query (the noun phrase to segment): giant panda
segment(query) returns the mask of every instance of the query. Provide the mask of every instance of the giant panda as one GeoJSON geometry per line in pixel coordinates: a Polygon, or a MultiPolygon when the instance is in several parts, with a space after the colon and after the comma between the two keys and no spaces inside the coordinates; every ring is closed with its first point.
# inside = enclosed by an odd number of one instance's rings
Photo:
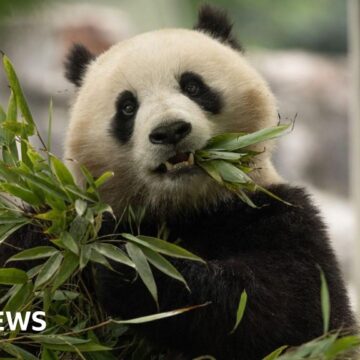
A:
{"type": "Polygon", "coordinates": [[[219,185],[193,163],[193,153],[202,148],[212,136],[226,132],[250,132],[274,125],[278,121],[276,100],[265,81],[247,61],[232,31],[232,25],[225,13],[209,6],[202,6],[194,29],[165,29],[146,33],[118,43],[96,58],[82,45],[76,45],[67,58],[66,75],[77,87],[77,94],[72,108],[65,146],[65,156],[80,182],[79,164],[84,164],[96,177],[108,169],[114,171],[114,177],[102,190],[103,199],[119,214],[128,206],[147,208],[142,230],[146,235],[156,235],[160,224],[166,224],[171,242],[180,240],[180,244],[206,260],[206,264],[184,260],[173,261],[190,286],[190,292],[179,282],[160,274],[156,274],[159,296],[159,310],[141,280],[129,273],[127,282],[115,272],[99,267],[96,272],[96,294],[101,305],[110,316],[128,319],[187,306],[208,303],[208,306],[171,318],[136,326],[135,330],[153,345],[189,359],[208,354],[218,359],[258,360],[281,345],[296,346],[321,335],[323,328],[320,300],[320,285],[319,266],[324,271],[330,291],[331,305],[330,329],[348,329],[356,326],[343,280],[322,219],[305,189],[289,185],[278,174],[271,161],[272,144],[265,144],[266,150],[257,158],[252,175],[255,181],[291,204],[287,205],[258,192],[249,195],[258,207],[252,208],[245,204],[235,195],[219,185]],[[249,296],[244,316],[237,330],[231,334],[239,298],[244,289],[249,296]]]}
{"type": "MultiPolygon", "coordinates": [[[[274,125],[278,122],[276,100],[266,82],[247,61],[239,44],[233,35],[231,23],[225,13],[209,6],[202,6],[194,29],[166,29],[145,33],[123,41],[96,57],[81,45],[75,45],[66,60],[66,76],[77,87],[65,144],[65,157],[81,184],[80,165],[85,165],[96,177],[108,170],[114,171],[114,176],[102,189],[102,196],[119,218],[127,206],[147,209],[140,228],[143,234],[157,236],[159,228],[166,224],[169,241],[176,241],[205,260],[205,264],[188,260],[171,260],[189,284],[190,292],[180,283],[154,270],[159,294],[159,310],[142,282],[133,272],[122,269],[116,273],[98,265],[94,273],[95,293],[97,300],[109,316],[127,319],[193,305],[208,304],[203,307],[174,317],[134,326],[133,330],[169,359],[190,359],[205,355],[219,359],[259,360],[281,345],[296,346],[322,335],[323,327],[320,299],[320,281],[319,266],[323,270],[329,286],[331,305],[330,329],[355,329],[355,323],[338,263],[330,245],[326,229],[317,209],[305,189],[287,184],[278,174],[271,161],[272,143],[265,144],[265,150],[257,158],[252,176],[257,183],[289,202],[291,206],[258,192],[249,195],[258,208],[253,208],[244,203],[233,193],[218,184],[193,163],[193,153],[204,146],[212,136],[226,132],[250,132],[274,125]],[[236,331],[232,333],[240,296],[245,289],[249,297],[243,318],[236,331]]],[[[111,220],[108,229],[105,223],[103,232],[113,232],[111,220]]]]}

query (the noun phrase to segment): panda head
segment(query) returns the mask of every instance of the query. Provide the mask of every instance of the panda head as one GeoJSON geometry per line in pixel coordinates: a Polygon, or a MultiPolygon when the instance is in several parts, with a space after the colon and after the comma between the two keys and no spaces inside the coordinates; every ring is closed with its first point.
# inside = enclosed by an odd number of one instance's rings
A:
{"type": "MultiPolygon", "coordinates": [[[[213,8],[206,6],[200,10],[197,24],[193,30],[177,29],[166,29],[142,34],[118,43],[96,58],[84,47],[76,45],[68,56],[65,75],[78,87],[77,95],[72,111],[65,147],[65,156],[80,181],[79,164],[84,164],[96,177],[108,170],[114,171],[114,177],[102,190],[104,200],[112,205],[115,211],[120,211],[128,203],[149,206],[155,210],[170,211],[208,206],[210,202],[230,198],[230,194],[193,163],[193,155],[196,150],[203,148],[212,136],[226,132],[250,132],[276,124],[277,112],[274,98],[267,85],[255,70],[248,64],[231,32],[231,26],[226,15],[213,8]]],[[[270,161],[270,146],[266,146],[266,151],[257,159],[256,170],[251,174],[262,186],[278,181],[278,176],[270,161]]]]}

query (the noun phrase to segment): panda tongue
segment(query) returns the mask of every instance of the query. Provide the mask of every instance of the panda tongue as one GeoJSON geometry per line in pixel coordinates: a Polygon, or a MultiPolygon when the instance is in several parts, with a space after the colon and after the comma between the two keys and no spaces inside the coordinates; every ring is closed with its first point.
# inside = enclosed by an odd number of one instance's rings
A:
{"type": "Polygon", "coordinates": [[[184,162],[188,161],[189,157],[189,153],[177,153],[176,155],[168,159],[168,162],[174,165],[178,163],[184,162]]]}

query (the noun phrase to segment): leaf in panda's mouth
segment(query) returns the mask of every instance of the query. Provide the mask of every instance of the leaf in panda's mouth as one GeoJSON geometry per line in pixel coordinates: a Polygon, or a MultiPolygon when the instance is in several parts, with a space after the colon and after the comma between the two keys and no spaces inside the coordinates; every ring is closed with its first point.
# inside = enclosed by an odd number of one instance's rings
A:
{"type": "Polygon", "coordinates": [[[228,189],[236,193],[240,199],[252,207],[257,207],[252,201],[247,194],[249,192],[261,191],[278,200],[289,205],[291,205],[266,189],[255,183],[248,174],[254,170],[252,159],[261,153],[248,149],[249,146],[280,137],[292,130],[294,122],[288,124],[280,124],[276,126],[259,130],[253,133],[229,133],[216,136],[209,140],[206,147],[195,152],[195,163],[205,171],[210,176],[219,183],[228,189]]]}

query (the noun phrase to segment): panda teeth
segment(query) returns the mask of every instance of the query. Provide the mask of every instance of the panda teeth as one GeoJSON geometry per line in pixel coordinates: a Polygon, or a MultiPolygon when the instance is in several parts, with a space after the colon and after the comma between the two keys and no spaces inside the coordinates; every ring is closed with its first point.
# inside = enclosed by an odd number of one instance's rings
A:
{"type": "Polygon", "coordinates": [[[164,164],[168,172],[175,170],[176,170],[194,165],[194,154],[192,153],[190,153],[188,159],[184,161],[183,161],[173,164],[167,160],[164,164]]]}
{"type": "Polygon", "coordinates": [[[195,154],[191,153],[190,152],[188,160],[188,164],[191,166],[194,165],[194,155],[195,154]]]}
{"type": "Polygon", "coordinates": [[[174,165],[167,161],[166,160],[165,164],[167,171],[171,171],[174,167],[174,165]]]}

